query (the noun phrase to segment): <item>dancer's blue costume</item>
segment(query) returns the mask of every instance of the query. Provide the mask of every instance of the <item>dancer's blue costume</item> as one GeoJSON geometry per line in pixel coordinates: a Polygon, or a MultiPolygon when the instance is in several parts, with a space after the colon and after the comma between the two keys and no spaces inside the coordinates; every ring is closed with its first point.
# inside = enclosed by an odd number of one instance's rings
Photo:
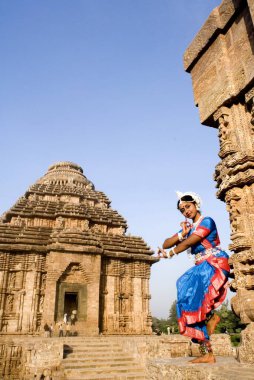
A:
{"type": "Polygon", "coordinates": [[[177,282],[177,312],[178,322],[181,334],[191,337],[195,342],[209,339],[205,323],[207,316],[211,311],[219,306],[225,300],[227,289],[227,280],[230,269],[228,262],[228,256],[226,252],[222,251],[219,245],[220,242],[215,223],[211,217],[205,217],[200,219],[197,225],[193,224],[189,232],[187,237],[193,234],[202,238],[202,240],[191,248],[191,252],[195,257],[195,266],[190,269],[179,278],[177,282]]]}

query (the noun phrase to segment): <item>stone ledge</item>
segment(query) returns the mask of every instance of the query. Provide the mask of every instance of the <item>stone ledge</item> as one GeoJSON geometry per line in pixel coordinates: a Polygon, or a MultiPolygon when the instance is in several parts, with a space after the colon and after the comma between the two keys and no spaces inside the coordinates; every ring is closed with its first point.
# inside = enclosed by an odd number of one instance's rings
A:
{"type": "Polygon", "coordinates": [[[167,358],[150,360],[147,366],[148,372],[148,378],[151,380],[160,380],[164,379],[177,380],[228,380],[253,380],[254,366],[241,364],[234,358],[216,357],[216,363],[212,364],[190,364],[189,361],[192,360],[188,357],[182,357],[173,359],[167,358]]]}

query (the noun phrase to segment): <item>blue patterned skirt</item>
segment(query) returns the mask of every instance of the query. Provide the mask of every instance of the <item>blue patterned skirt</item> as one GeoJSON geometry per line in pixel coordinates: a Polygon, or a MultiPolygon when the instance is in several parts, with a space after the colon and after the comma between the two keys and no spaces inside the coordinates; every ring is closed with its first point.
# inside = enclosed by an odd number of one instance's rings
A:
{"type": "Polygon", "coordinates": [[[230,270],[227,253],[218,249],[215,254],[206,255],[203,260],[196,262],[196,265],[184,273],[177,281],[177,314],[180,333],[183,335],[191,337],[195,342],[209,339],[206,328],[206,322],[207,317],[211,311],[221,305],[225,299],[227,291],[227,281],[230,270]]]}

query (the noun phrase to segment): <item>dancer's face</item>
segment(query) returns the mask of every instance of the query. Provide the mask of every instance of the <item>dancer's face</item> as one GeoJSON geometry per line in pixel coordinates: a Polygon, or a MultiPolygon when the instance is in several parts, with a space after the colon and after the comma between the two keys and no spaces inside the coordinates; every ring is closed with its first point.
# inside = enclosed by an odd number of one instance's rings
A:
{"type": "Polygon", "coordinates": [[[195,203],[191,202],[181,202],[180,206],[179,207],[180,212],[181,212],[186,218],[194,220],[197,215],[199,213],[196,207],[195,203]]]}

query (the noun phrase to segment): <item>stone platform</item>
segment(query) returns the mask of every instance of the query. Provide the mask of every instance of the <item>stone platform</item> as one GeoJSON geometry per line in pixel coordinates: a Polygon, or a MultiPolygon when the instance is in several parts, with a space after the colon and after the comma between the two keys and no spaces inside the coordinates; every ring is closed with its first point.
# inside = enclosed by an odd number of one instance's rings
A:
{"type": "Polygon", "coordinates": [[[161,380],[165,379],[176,380],[248,380],[254,380],[254,366],[252,365],[240,364],[234,357],[224,357],[218,356],[216,359],[216,363],[212,364],[191,364],[188,362],[192,359],[188,357],[157,359],[152,360],[147,364],[148,375],[147,379],[152,380],[161,380]]]}
{"type": "Polygon", "coordinates": [[[36,380],[40,379],[51,380],[155,380],[167,379],[174,380],[200,379],[205,380],[223,380],[227,379],[248,380],[254,379],[254,365],[241,364],[236,360],[237,350],[231,346],[229,336],[225,334],[217,334],[212,337],[212,342],[217,360],[216,364],[199,364],[193,365],[188,363],[192,357],[198,355],[197,345],[192,344],[190,340],[179,335],[145,336],[102,336],[90,337],[86,336],[68,337],[51,337],[5,336],[0,338],[0,379],[7,380],[36,380]]]}

